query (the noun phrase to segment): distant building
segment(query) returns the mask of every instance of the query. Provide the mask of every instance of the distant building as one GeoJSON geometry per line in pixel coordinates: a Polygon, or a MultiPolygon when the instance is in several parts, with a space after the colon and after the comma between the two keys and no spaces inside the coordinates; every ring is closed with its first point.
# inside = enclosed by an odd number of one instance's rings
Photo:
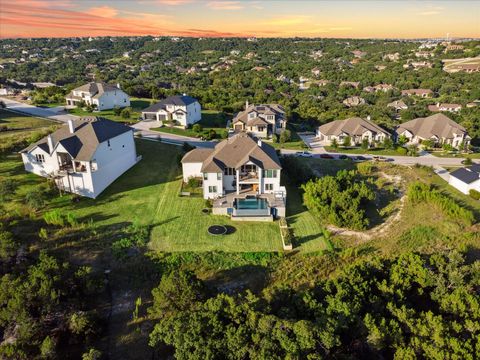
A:
{"type": "Polygon", "coordinates": [[[321,144],[325,146],[330,146],[335,139],[338,144],[342,144],[345,140],[346,137],[350,137],[352,145],[361,144],[364,139],[367,139],[369,144],[381,142],[390,137],[389,133],[369,120],[367,120],[361,118],[356,117],[343,120],[336,120],[320,126],[317,130],[316,136],[321,144]]]}
{"type": "Polygon", "coordinates": [[[91,82],[89,83],[74,89],[66,96],[66,103],[70,106],[77,106],[82,102],[88,105],[94,105],[99,111],[112,109],[115,107],[126,107],[130,106],[129,96],[121,90],[119,85],[116,86],[98,82],[91,82]]]}
{"type": "Polygon", "coordinates": [[[349,97],[344,100],[343,99],[343,104],[348,107],[353,107],[366,104],[366,100],[361,97],[357,96],[352,96],[354,97],[349,97]]]}
{"type": "Polygon", "coordinates": [[[416,145],[420,144],[424,140],[431,140],[437,144],[448,144],[456,148],[469,143],[471,139],[468,135],[466,129],[462,126],[449,118],[443,114],[436,114],[423,118],[419,118],[403,123],[396,128],[395,133],[396,140],[403,135],[408,139],[408,143],[416,145]]]}
{"type": "Polygon", "coordinates": [[[340,86],[353,87],[357,89],[359,88],[360,84],[360,82],[345,81],[341,81],[340,86]]]}
{"type": "Polygon", "coordinates": [[[353,53],[352,54],[357,58],[362,58],[366,56],[367,54],[367,52],[359,50],[355,50],[351,52],[353,53]]]}
{"type": "Polygon", "coordinates": [[[201,106],[197,99],[186,95],[182,95],[180,96],[172,96],[164,99],[142,110],[142,118],[145,120],[155,120],[159,122],[163,122],[176,121],[182,126],[186,127],[195,123],[201,120],[201,106]]]}
{"type": "Polygon", "coordinates": [[[444,111],[453,112],[457,112],[461,110],[462,109],[462,105],[458,104],[438,103],[434,105],[428,105],[428,110],[432,112],[440,112],[444,111]]]}
{"type": "Polygon", "coordinates": [[[403,100],[395,100],[387,105],[387,107],[391,107],[393,108],[397,111],[408,109],[408,107],[403,100]]]}
{"type": "Polygon", "coordinates": [[[429,89],[410,89],[406,90],[402,90],[401,93],[402,96],[416,96],[424,98],[428,98],[433,96],[433,91],[429,89]]]}

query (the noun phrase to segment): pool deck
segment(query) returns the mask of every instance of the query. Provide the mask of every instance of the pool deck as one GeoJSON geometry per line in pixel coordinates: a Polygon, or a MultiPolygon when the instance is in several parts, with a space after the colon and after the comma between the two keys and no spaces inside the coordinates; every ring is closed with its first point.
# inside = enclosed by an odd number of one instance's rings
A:
{"type": "MultiPolygon", "coordinates": [[[[257,196],[260,198],[267,199],[270,208],[276,208],[279,216],[285,216],[285,206],[286,208],[285,198],[281,196],[277,196],[274,194],[262,194],[258,195],[256,192],[247,190],[237,194],[236,192],[232,192],[227,194],[223,197],[214,200],[213,205],[213,214],[220,215],[227,215],[227,208],[233,208],[233,204],[235,199],[244,199],[248,196],[257,196]]],[[[236,218],[240,218],[240,216],[236,216],[236,218]]]]}

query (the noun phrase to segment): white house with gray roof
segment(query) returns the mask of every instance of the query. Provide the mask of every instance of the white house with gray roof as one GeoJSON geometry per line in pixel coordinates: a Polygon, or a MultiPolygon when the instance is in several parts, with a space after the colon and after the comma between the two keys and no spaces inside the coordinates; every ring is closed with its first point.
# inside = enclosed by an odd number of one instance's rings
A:
{"type": "Polygon", "coordinates": [[[352,145],[356,145],[361,144],[364,139],[367,139],[369,144],[380,143],[391,136],[388,132],[379,126],[367,119],[367,120],[357,117],[341,120],[336,120],[320,126],[317,130],[316,136],[318,139],[320,144],[324,146],[330,146],[334,140],[341,145],[345,140],[345,138],[349,137],[352,145]]]}
{"type": "Polygon", "coordinates": [[[68,124],[28,147],[20,152],[26,171],[31,172],[40,176],[53,179],[60,190],[88,197],[95,198],[123,173],[136,164],[138,160],[133,134],[133,129],[120,123],[97,117],[85,117],[75,121],[69,120],[68,124]]]}
{"type": "Polygon", "coordinates": [[[244,131],[258,138],[266,138],[271,136],[274,134],[279,134],[286,129],[286,125],[287,121],[284,107],[278,104],[265,104],[255,105],[253,104],[249,105],[247,100],[244,110],[236,114],[233,119],[233,127],[236,132],[244,131]]]}
{"type": "Polygon", "coordinates": [[[162,100],[150,106],[142,111],[142,119],[149,121],[156,121],[163,124],[165,122],[174,121],[178,122],[181,126],[187,127],[201,120],[201,106],[197,99],[186,95],[179,96],[172,96],[162,100]]]}
{"type": "Polygon", "coordinates": [[[465,194],[469,194],[471,190],[475,190],[480,192],[480,164],[474,164],[467,167],[457,169],[451,172],[449,179],[449,184],[465,194]]]}
{"type": "Polygon", "coordinates": [[[77,106],[82,103],[95,106],[99,111],[112,109],[119,106],[121,108],[130,106],[129,96],[125,92],[121,90],[119,84],[116,86],[99,82],[91,82],[89,83],[74,89],[66,96],[66,102],[67,106],[77,106]]]}
{"type": "Polygon", "coordinates": [[[440,113],[423,118],[419,118],[400,124],[395,131],[395,136],[397,139],[404,135],[408,140],[408,144],[418,145],[424,140],[431,140],[436,144],[448,144],[456,148],[468,145],[471,139],[464,127],[447,117],[446,115],[440,113]]]}
{"type": "Polygon", "coordinates": [[[286,188],[280,184],[282,167],[276,152],[274,148],[260,140],[256,141],[246,133],[239,133],[217,144],[214,149],[197,148],[187,153],[182,160],[183,179],[186,183],[191,178],[199,178],[202,182],[204,199],[213,199],[213,214],[231,215],[233,217],[247,217],[252,216],[270,219],[274,216],[285,216],[286,188]]]}

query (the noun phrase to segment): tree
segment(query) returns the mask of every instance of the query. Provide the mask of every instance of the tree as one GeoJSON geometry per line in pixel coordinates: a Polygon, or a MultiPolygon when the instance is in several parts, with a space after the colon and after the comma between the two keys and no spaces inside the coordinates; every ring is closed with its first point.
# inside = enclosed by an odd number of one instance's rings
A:
{"type": "Polygon", "coordinates": [[[394,146],[392,139],[390,137],[386,137],[383,142],[383,144],[382,144],[385,149],[392,149],[394,146]]]}
{"type": "Polygon", "coordinates": [[[331,146],[335,149],[339,148],[338,147],[338,142],[336,138],[334,138],[331,142],[331,146]]]}
{"type": "Polygon", "coordinates": [[[403,146],[408,143],[408,138],[403,134],[397,139],[397,143],[401,146],[403,146]]]}
{"type": "Polygon", "coordinates": [[[423,139],[425,140],[422,140],[421,144],[424,148],[425,149],[427,150],[433,147],[434,143],[432,140],[428,139],[423,139]]]}
{"type": "Polygon", "coordinates": [[[12,233],[9,232],[1,229],[1,226],[0,229],[0,260],[4,260],[3,261],[7,260],[16,254],[17,248],[17,244],[13,237],[12,233]]]}
{"type": "Polygon", "coordinates": [[[473,162],[471,158],[470,157],[466,157],[463,162],[463,164],[468,166],[473,164],[473,162]]]}
{"type": "Polygon", "coordinates": [[[369,147],[369,142],[368,138],[363,138],[361,143],[361,147],[363,150],[367,150],[369,147]]]}
{"type": "Polygon", "coordinates": [[[280,133],[280,137],[279,141],[282,145],[283,144],[290,141],[291,139],[291,131],[287,129],[285,129],[280,133]]]}
{"type": "Polygon", "coordinates": [[[346,136],[343,140],[342,145],[345,147],[350,147],[351,145],[351,138],[350,136],[346,136]]]}
{"type": "Polygon", "coordinates": [[[201,125],[201,124],[196,123],[196,125],[195,123],[192,127],[192,130],[196,133],[200,133],[203,129],[201,125]]]}
{"type": "Polygon", "coordinates": [[[113,111],[115,116],[120,116],[122,111],[122,110],[119,106],[115,105],[117,106],[114,106],[113,111]]]}
{"type": "Polygon", "coordinates": [[[121,117],[124,119],[129,119],[131,116],[131,108],[129,107],[127,107],[121,110],[121,117]]]}

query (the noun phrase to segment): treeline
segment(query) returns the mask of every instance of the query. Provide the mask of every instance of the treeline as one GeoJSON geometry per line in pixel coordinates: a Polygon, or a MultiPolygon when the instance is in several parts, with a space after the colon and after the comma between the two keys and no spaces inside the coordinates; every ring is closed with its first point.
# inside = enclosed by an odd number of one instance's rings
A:
{"type": "Polygon", "coordinates": [[[379,258],[349,266],[335,279],[318,281],[312,288],[297,290],[286,285],[266,290],[259,296],[249,292],[239,295],[216,293],[209,288],[191,272],[174,271],[163,277],[158,287],[152,291],[154,300],[149,315],[156,319],[149,343],[163,356],[173,355],[178,359],[313,359],[333,358],[374,359],[378,358],[475,359],[479,357],[480,316],[478,262],[470,263],[458,252],[449,252],[444,254],[432,255],[406,254],[391,260],[379,258]]]}

